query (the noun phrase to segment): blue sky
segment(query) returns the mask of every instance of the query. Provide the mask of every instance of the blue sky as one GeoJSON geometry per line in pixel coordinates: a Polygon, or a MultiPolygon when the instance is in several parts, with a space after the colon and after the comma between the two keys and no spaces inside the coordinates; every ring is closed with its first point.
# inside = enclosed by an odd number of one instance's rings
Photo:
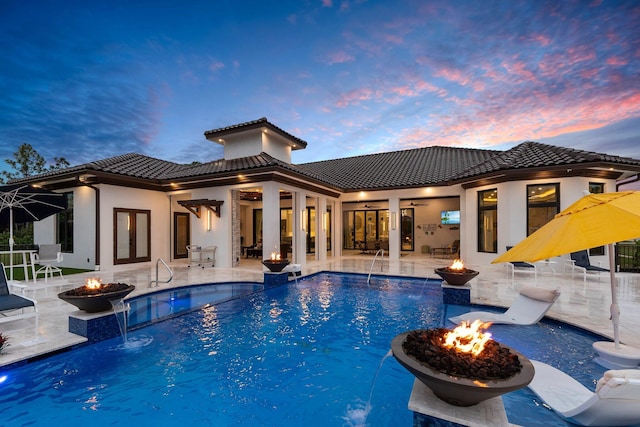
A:
{"type": "Polygon", "coordinates": [[[530,140],[640,159],[640,3],[636,1],[421,1],[307,0],[262,2],[250,1],[54,1],[0,0],[0,160],[8,159],[21,143],[29,143],[48,160],[61,155],[73,165],[131,152],[183,163],[221,159],[221,147],[204,139],[204,131],[263,117],[308,142],[307,149],[293,153],[294,163],[436,145],[505,149],[530,140]]]}

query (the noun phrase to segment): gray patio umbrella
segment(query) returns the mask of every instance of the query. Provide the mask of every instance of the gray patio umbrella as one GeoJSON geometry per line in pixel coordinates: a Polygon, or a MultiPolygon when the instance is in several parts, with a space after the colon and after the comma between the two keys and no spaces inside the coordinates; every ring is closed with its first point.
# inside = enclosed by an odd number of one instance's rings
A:
{"type": "Polygon", "coordinates": [[[14,245],[13,230],[14,223],[39,221],[48,217],[67,208],[67,198],[62,194],[24,184],[14,184],[12,185],[0,186],[0,224],[4,227],[8,226],[10,233],[9,241],[10,253],[10,279],[13,280],[13,249],[14,245]]]}

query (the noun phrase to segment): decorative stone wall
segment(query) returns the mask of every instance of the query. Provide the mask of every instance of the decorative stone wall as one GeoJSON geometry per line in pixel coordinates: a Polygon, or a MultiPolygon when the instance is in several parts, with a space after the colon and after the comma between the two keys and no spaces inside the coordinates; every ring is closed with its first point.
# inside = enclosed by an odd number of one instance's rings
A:
{"type": "Polygon", "coordinates": [[[241,231],[240,227],[241,223],[240,212],[240,194],[239,190],[231,190],[231,210],[232,244],[232,266],[236,268],[239,264],[239,260],[242,255],[241,240],[241,231]]]}

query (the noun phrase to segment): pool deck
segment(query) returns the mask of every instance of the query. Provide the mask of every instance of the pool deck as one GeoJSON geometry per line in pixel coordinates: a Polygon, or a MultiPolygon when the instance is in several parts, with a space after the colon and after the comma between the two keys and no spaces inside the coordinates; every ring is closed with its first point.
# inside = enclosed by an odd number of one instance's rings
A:
{"type": "MultiPolygon", "coordinates": [[[[156,274],[155,264],[151,267],[117,267],[107,271],[93,272],[67,276],[59,288],[51,286],[56,282],[50,280],[48,287],[38,286],[25,294],[38,300],[39,320],[37,334],[33,318],[4,323],[0,324],[0,331],[8,336],[10,345],[0,355],[0,367],[69,347],[87,341],[82,337],[68,332],[68,314],[77,311],[75,307],[57,298],[58,291],[82,286],[88,277],[99,277],[104,283],[119,282],[135,285],[136,289],[131,296],[184,285],[218,282],[263,282],[263,268],[259,260],[243,259],[240,266],[235,268],[201,268],[196,266],[188,267],[187,261],[177,261],[169,265],[174,271],[173,281],[168,284],[161,283],[158,287],[148,287],[156,274]]],[[[561,296],[547,313],[548,317],[574,324],[609,337],[613,335],[612,322],[608,319],[611,296],[608,273],[588,278],[585,284],[581,275],[577,275],[572,279],[571,274],[542,272],[535,281],[534,275],[527,272],[516,272],[514,281],[504,265],[480,266],[466,266],[481,272],[471,283],[471,303],[508,307],[524,285],[561,290],[561,296]]],[[[640,274],[618,273],[618,297],[620,309],[620,334],[621,342],[640,348],[640,274]]],[[[380,274],[439,279],[433,269],[449,265],[451,260],[439,259],[416,255],[403,257],[399,260],[377,260],[372,274],[380,274]]],[[[322,271],[350,272],[368,274],[374,256],[355,255],[332,258],[326,261],[309,261],[302,269],[302,274],[307,275],[322,271]]],[[[168,273],[161,266],[159,280],[168,279],[168,273]]]]}

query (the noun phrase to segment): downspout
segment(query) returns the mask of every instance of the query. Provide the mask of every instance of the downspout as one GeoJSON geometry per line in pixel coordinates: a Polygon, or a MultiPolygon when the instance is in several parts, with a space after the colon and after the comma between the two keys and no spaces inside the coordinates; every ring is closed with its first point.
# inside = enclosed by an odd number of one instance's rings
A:
{"type": "Polygon", "coordinates": [[[79,179],[79,182],[83,185],[94,190],[95,192],[95,271],[100,271],[100,189],[94,186],[79,179]]]}

